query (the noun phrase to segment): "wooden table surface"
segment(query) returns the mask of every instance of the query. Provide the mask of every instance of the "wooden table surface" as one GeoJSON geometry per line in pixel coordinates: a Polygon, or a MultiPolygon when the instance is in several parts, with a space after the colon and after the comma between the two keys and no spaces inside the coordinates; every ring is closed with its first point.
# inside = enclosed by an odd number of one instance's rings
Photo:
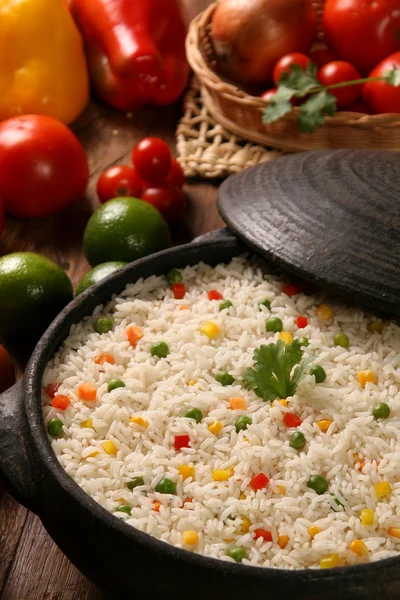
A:
{"type": "MultiPolygon", "coordinates": [[[[0,256],[15,251],[33,251],[52,258],[66,270],[75,286],[89,268],[82,252],[82,236],[85,225],[91,213],[98,205],[95,190],[95,184],[100,173],[110,165],[128,162],[133,145],[140,139],[149,135],[161,137],[175,150],[175,128],[181,113],[180,104],[166,108],[148,108],[136,112],[130,119],[125,115],[93,103],[75,125],[74,129],[86,150],[89,159],[91,178],[85,199],[51,218],[31,220],[7,219],[5,236],[0,243],[0,256]]],[[[47,534],[38,518],[14,501],[5,491],[0,488],[0,600],[105,600],[106,596],[77,570],[62,553],[47,534]]],[[[186,241],[202,233],[219,227],[222,223],[215,206],[216,186],[202,181],[188,182],[185,188],[189,203],[189,209],[184,224],[175,234],[175,242],[186,241]]],[[[211,0],[185,0],[190,18],[208,5],[211,0]]]]}

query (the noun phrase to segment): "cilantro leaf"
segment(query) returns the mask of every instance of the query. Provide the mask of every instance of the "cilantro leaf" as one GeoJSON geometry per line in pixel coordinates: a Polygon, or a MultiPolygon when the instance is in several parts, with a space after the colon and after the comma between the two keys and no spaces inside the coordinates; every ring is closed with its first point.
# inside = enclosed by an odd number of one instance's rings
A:
{"type": "Polygon", "coordinates": [[[400,85],[400,69],[395,67],[388,71],[384,74],[384,80],[389,84],[395,87],[399,87],[400,85]]]}
{"type": "Polygon", "coordinates": [[[286,87],[287,86],[282,85],[271,99],[265,109],[263,115],[263,123],[270,123],[278,120],[293,110],[293,106],[290,101],[293,97],[295,95],[295,91],[286,87]]]}
{"type": "Polygon", "coordinates": [[[295,90],[297,97],[303,97],[313,91],[323,89],[317,78],[317,67],[310,62],[305,70],[299,65],[290,65],[289,72],[284,72],[279,81],[279,86],[283,85],[288,88],[295,90]]]}
{"type": "Polygon", "coordinates": [[[243,376],[243,380],[245,388],[253,391],[265,401],[271,401],[277,398],[284,398],[295,393],[298,383],[305,373],[306,368],[311,360],[307,360],[300,363],[303,353],[301,346],[298,340],[294,340],[292,344],[285,345],[280,339],[276,344],[263,345],[254,351],[253,358],[256,367],[246,369],[243,376]],[[298,365],[292,373],[294,365],[298,365]]]}
{"type": "Polygon", "coordinates": [[[312,133],[319,127],[325,123],[325,115],[334,116],[336,109],[336,97],[324,90],[312,96],[300,107],[300,113],[298,117],[298,122],[299,130],[303,133],[312,133]]]}

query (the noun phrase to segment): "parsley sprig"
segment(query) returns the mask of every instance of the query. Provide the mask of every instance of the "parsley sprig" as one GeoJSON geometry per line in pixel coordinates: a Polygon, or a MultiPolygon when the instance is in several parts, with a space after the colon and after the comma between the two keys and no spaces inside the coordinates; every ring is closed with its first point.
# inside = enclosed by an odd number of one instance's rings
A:
{"type": "Polygon", "coordinates": [[[317,67],[310,62],[305,70],[299,65],[291,65],[289,72],[282,74],[276,94],[272,97],[263,113],[263,123],[270,123],[278,120],[293,110],[292,99],[309,97],[299,108],[299,113],[297,119],[299,130],[303,133],[313,133],[316,129],[324,124],[326,116],[333,116],[336,111],[336,97],[328,91],[330,90],[367,83],[373,81],[383,81],[395,87],[400,87],[400,69],[395,67],[387,72],[382,77],[366,78],[334,84],[327,86],[321,85],[317,78],[317,67]]]}
{"type": "Polygon", "coordinates": [[[280,339],[277,343],[272,343],[268,345],[263,345],[254,351],[253,358],[255,364],[253,368],[249,368],[245,370],[243,378],[245,389],[252,390],[261,398],[265,401],[272,401],[277,398],[285,398],[295,394],[299,382],[304,375],[307,367],[310,363],[311,359],[302,360],[303,352],[299,341],[295,340],[290,344],[285,345],[280,339]]]}

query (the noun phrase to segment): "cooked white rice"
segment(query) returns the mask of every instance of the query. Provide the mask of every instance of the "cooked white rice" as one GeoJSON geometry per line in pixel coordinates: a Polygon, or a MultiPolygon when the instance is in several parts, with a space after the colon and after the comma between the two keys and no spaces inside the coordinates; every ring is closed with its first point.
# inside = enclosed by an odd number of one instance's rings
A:
{"type": "Polygon", "coordinates": [[[201,264],[181,271],[188,290],[183,300],[175,300],[164,276],[138,281],[104,307],[99,305],[92,316],[71,328],[70,335],[46,368],[43,384],[60,383],[58,394],[68,395],[72,404],[64,411],[51,407],[49,397],[43,392],[45,422],[58,416],[64,424],[62,437],[52,440],[52,446],[63,468],[92,498],[129,524],[168,543],[214,557],[232,561],[227,552],[234,544],[247,550],[246,564],[293,569],[319,567],[321,558],[338,553],[341,565],[381,559],[398,554],[400,540],[388,534],[389,527],[400,526],[400,329],[395,323],[386,322],[382,333],[370,333],[367,328],[372,319],[360,310],[329,301],[334,316],[327,322],[317,318],[317,308],[324,298],[300,294],[290,297],[282,292],[282,279],[267,273],[267,266],[259,260],[240,257],[214,268],[201,264]],[[253,365],[252,352],[261,345],[279,340],[279,333],[266,333],[265,321],[270,315],[282,318],[284,329],[295,337],[306,336],[311,344],[303,352],[326,370],[327,380],[319,385],[307,374],[286,407],[276,401],[266,403],[240,385],[244,369],[253,365]],[[282,419],[287,411],[298,414],[307,443],[301,451],[289,447],[290,434],[282,419]],[[97,387],[97,402],[88,403],[78,399],[77,386],[88,381],[97,387]],[[326,494],[318,495],[306,485],[311,475],[320,473],[330,482],[326,494]],[[112,316],[114,329],[105,334],[94,333],[93,324],[100,315],[112,316]],[[153,490],[164,476],[176,482],[177,495],[159,494],[153,490]],[[234,306],[219,313],[219,301],[210,301],[206,292],[216,288],[234,306]],[[149,350],[155,341],[166,341],[171,351],[167,358],[152,357],[149,350]],[[144,335],[135,348],[127,341],[126,328],[133,324],[141,327],[144,335]],[[375,403],[386,402],[391,408],[390,418],[377,420],[371,415],[375,403]],[[266,488],[255,492],[249,484],[253,476],[262,472],[271,480],[266,488]],[[192,447],[177,452],[174,447],[174,435],[189,433],[192,447]],[[363,559],[348,548],[354,539],[362,540],[370,551],[363,559]],[[211,340],[199,330],[209,320],[218,325],[221,333],[211,340]],[[246,411],[232,411],[228,406],[231,397],[245,397],[248,407],[246,411]],[[362,387],[357,380],[358,371],[370,369],[377,381],[362,387]],[[235,379],[234,384],[224,387],[215,380],[215,373],[227,370],[235,379]],[[389,481],[392,491],[387,496],[377,499],[374,486],[381,481],[389,481]],[[244,413],[253,419],[247,430],[236,433],[235,420],[244,413]],[[205,418],[199,423],[183,416],[188,407],[200,408],[205,418]],[[362,526],[360,516],[364,508],[374,509],[374,526],[362,526]],[[334,345],[333,336],[343,330],[351,341],[348,349],[334,345]],[[191,546],[183,545],[182,534],[188,529],[198,533],[198,544],[191,546]],[[228,481],[213,481],[213,469],[234,469],[228,481]],[[195,468],[195,479],[183,480],[177,469],[184,464],[195,468]],[[97,365],[94,360],[102,353],[112,354],[116,364],[97,365]],[[272,533],[272,543],[255,538],[254,531],[260,527],[272,533]],[[127,387],[106,392],[110,379],[123,379],[127,387]],[[145,485],[130,491],[126,484],[136,476],[143,476],[145,485]],[[216,420],[222,422],[223,430],[216,436],[207,427],[216,420]],[[305,315],[310,323],[300,331],[295,324],[298,315],[305,315]],[[118,450],[116,455],[107,454],[102,444],[111,440],[118,450]],[[148,421],[148,429],[129,421],[134,414],[148,421]],[[333,422],[325,434],[316,422],[327,418],[333,422]],[[116,510],[122,503],[132,508],[131,516],[116,510]],[[266,298],[271,301],[271,311],[257,305],[266,298]],[[313,539],[308,530],[313,524],[321,530],[313,539]],[[80,423],[91,418],[94,429],[80,427],[80,423]],[[247,533],[242,531],[244,517],[252,523],[247,533]],[[159,512],[154,511],[154,500],[162,503],[159,512]],[[344,506],[336,505],[333,494],[344,506]]]}

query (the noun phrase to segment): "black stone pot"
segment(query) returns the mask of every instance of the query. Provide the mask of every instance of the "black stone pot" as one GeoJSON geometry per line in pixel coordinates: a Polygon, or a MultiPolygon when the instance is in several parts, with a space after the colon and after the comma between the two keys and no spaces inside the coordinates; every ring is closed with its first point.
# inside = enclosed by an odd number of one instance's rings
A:
{"type": "Polygon", "coordinates": [[[222,261],[227,261],[247,249],[235,237],[222,233],[202,237],[199,242],[165,251],[130,264],[93,287],[73,301],[55,320],[40,340],[27,367],[24,379],[0,397],[0,473],[17,499],[40,517],[46,529],[64,553],[89,579],[110,592],[111,598],[185,600],[209,599],[214,600],[315,600],[400,600],[400,557],[369,564],[328,570],[288,571],[232,564],[198,555],[166,544],[129,526],[109,513],[88,496],[61,468],[51,448],[44,426],[41,407],[41,381],[46,364],[68,334],[71,325],[91,313],[96,306],[122,291],[125,286],[141,277],[166,273],[170,268],[178,268],[204,261],[212,265],[222,261]]]}

